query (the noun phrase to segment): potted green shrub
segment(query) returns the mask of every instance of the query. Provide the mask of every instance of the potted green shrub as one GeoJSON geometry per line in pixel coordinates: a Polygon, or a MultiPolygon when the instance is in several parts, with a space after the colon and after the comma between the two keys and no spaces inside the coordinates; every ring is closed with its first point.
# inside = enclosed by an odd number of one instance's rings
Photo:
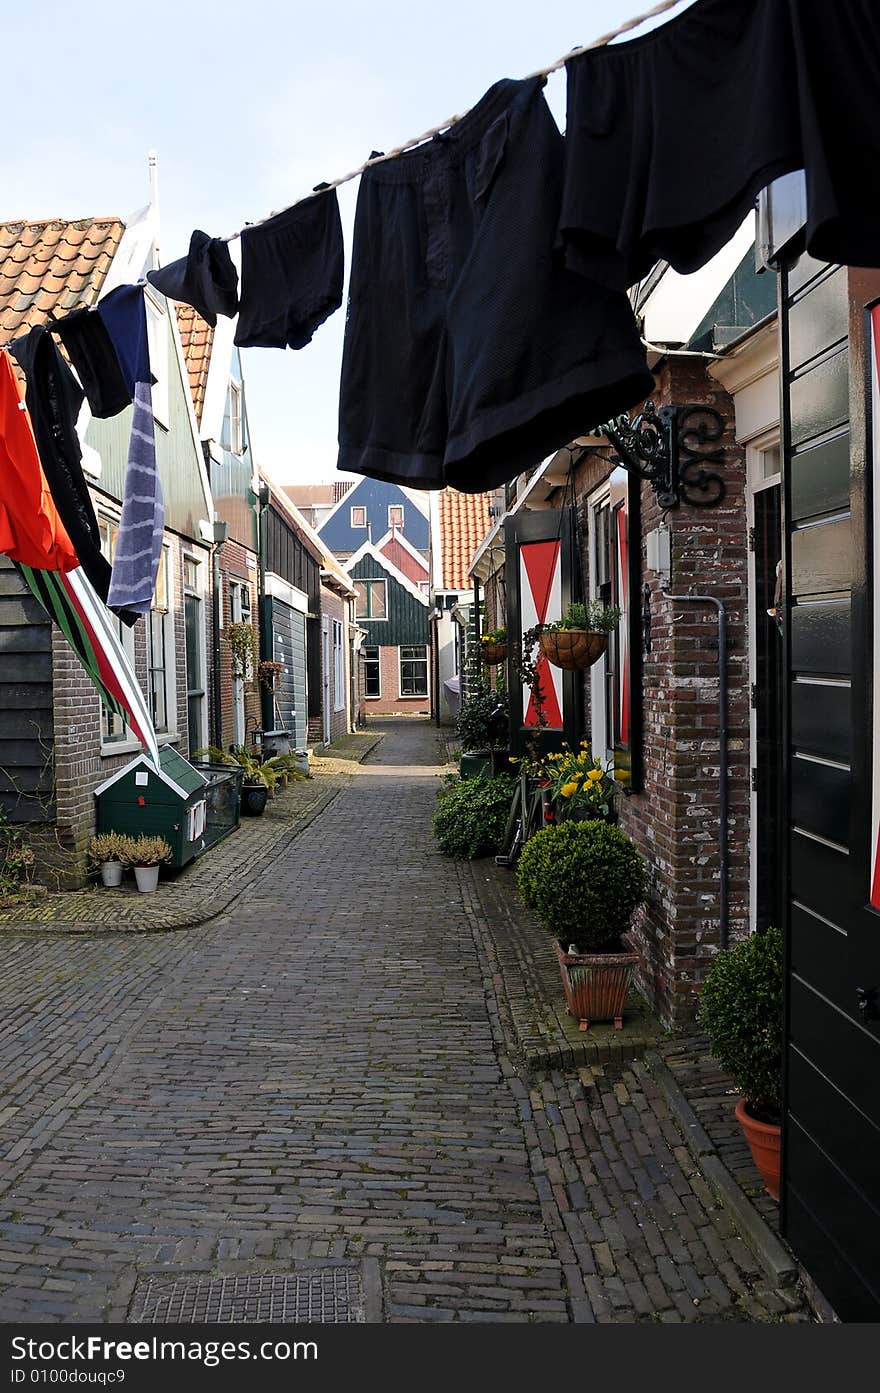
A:
{"type": "Polygon", "coordinates": [[[775,1199],[779,1199],[782,1097],[783,1017],[783,937],[779,928],[769,927],[720,952],[711,964],[699,997],[698,1018],[708,1037],[713,1055],[731,1075],[742,1096],[736,1106],[735,1113],[769,1193],[775,1199]]]}
{"type": "Polygon", "coordinates": [[[487,665],[495,665],[506,660],[508,653],[508,642],[506,628],[501,627],[496,629],[487,631],[481,636],[481,658],[483,663],[487,665]]]}
{"type": "Polygon", "coordinates": [[[103,885],[109,888],[117,887],[121,884],[123,872],[123,852],[125,844],[130,839],[119,833],[110,832],[94,835],[87,844],[86,855],[88,868],[93,871],[99,870],[103,885]]]}
{"type": "Polygon", "coordinates": [[[616,1029],[621,1029],[624,1008],[638,954],[628,950],[623,939],[646,890],[646,865],[630,839],[617,827],[601,820],[567,821],[541,829],[525,843],[516,871],[520,893],[554,937],[568,1012],[579,1020],[579,1029],[586,1030],[592,1020],[613,1020],[616,1029]]]}
{"type": "Polygon", "coordinates": [[[453,779],[440,791],[438,804],[432,824],[441,852],[445,855],[461,859],[471,859],[496,853],[500,850],[515,788],[515,781],[509,774],[495,777],[477,777],[465,779],[453,779]]]}
{"type": "Polygon", "coordinates": [[[170,859],[173,851],[163,837],[147,835],[130,838],[123,838],[123,846],[121,850],[121,858],[124,864],[133,867],[138,890],[143,893],[151,893],[157,889],[160,865],[170,859]]]}
{"type": "Polygon", "coordinates": [[[509,704],[506,690],[501,687],[493,689],[484,681],[477,684],[463,703],[456,719],[456,732],[461,742],[462,752],[460,771],[463,777],[481,773],[494,773],[501,767],[506,766],[509,755],[509,704]]]}
{"type": "Polygon", "coordinates": [[[608,645],[609,636],[619,623],[621,612],[617,606],[605,606],[601,601],[595,600],[586,604],[575,602],[569,605],[565,613],[559,620],[543,626],[539,635],[541,651],[550,663],[566,670],[585,669],[604,655],[608,645]]]}

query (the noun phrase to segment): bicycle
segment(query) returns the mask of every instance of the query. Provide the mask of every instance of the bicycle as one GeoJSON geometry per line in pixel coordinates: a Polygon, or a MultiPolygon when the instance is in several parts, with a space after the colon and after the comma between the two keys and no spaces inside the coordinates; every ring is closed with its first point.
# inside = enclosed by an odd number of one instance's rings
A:
{"type": "Polygon", "coordinates": [[[521,769],[518,786],[513,797],[502,844],[507,848],[506,852],[496,855],[495,862],[499,867],[511,868],[515,863],[526,841],[543,827],[555,821],[550,783],[527,773],[526,769],[521,769]]]}

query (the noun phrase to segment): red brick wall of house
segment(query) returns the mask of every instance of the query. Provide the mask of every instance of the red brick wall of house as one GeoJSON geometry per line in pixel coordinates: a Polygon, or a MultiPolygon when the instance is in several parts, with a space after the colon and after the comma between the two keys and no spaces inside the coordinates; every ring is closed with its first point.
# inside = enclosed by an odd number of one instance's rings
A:
{"type": "Polygon", "coordinates": [[[425,715],[430,713],[431,670],[430,646],[428,648],[428,697],[400,697],[399,648],[396,646],[382,646],[379,651],[380,661],[380,677],[381,695],[377,698],[364,698],[364,704],[367,721],[372,717],[384,715],[425,715]]]}
{"type": "MultiPolygon", "coordinates": [[[[226,637],[232,618],[230,591],[230,581],[246,583],[250,588],[252,623],[258,632],[258,572],[255,555],[235,541],[228,541],[220,548],[219,565],[222,593],[220,658],[222,730],[219,742],[223,749],[228,749],[233,742],[233,668],[231,652],[226,637]],[[249,567],[249,560],[255,564],[249,567]]],[[[245,684],[245,746],[252,744],[251,732],[261,726],[260,700],[256,676],[245,684]]]]}
{"type": "MultiPolygon", "coordinates": [[[[672,533],[672,594],[706,593],[719,597],[727,606],[728,634],[730,821],[730,940],[748,931],[749,716],[747,627],[747,536],[744,491],[744,452],[734,439],[732,401],[697,359],[671,359],[660,365],[655,399],[659,405],[695,402],[714,406],[728,423],[723,443],[726,496],[719,507],[699,509],[685,504],[663,516],[651,486],[641,485],[643,581],[651,591],[651,652],[643,655],[644,790],[620,799],[620,823],[649,861],[650,886],[646,903],[638,915],[633,933],[643,960],[640,987],[666,1024],[685,1023],[693,1014],[699,986],[718,946],[719,836],[719,761],[717,617],[713,605],[672,603],[662,596],[659,578],[646,568],[645,536],[665,520],[672,533]]],[[[576,485],[585,570],[588,532],[586,497],[609,473],[608,463],[588,455],[578,467],[576,485]]],[[[589,674],[585,682],[586,728],[589,733],[589,674]]]]}

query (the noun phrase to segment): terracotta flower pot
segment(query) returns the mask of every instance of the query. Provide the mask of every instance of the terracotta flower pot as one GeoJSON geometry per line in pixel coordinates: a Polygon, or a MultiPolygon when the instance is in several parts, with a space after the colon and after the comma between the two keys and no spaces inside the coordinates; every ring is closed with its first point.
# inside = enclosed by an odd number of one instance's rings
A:
{"type": "Polygon", "coordinates": [[[552,665],[569,671],[586,669],[603,656],[608,646],[608,634],[598,631],[569,629],[571,630],[553,630],[540,633],[539,640],[542,653],[552,665]]]}
{"type": "Polygon", "coordinates": [[[735,1107],[735,1115],[746,1137],[754,1162],[764,1181],[766,1190],[774,1200],[779,1200],[781,1168],[781,1126],[760,1121],[752,1116],[747,1110],[747,1100],[742,1097],[735,1107]]]}
{"type": "Polygon", "coordinates": [[[481,645],[482,651],[482,660],[485,665],[496,665],[506,660],[508,655],[508,644],[506,643],[484,643],[481,645]]]}
{"type": "Polygon", "coordinates": [[[568,1013],[579,1020],[579,1030],[586,1030],[592,1021],[613,1020],[616,1029],[621,1029],[624,1008],[634,969],[639,961],[639,954],[631,952],[615,953],[568,953],[556,941],[555,946],[560,968],[568,1013]]]}

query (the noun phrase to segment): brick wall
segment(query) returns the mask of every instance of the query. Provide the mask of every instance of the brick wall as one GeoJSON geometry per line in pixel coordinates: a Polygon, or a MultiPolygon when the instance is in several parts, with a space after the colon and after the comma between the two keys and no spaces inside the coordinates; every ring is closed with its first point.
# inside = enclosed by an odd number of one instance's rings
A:
{"type": "MultiPolygon", "coordinates": [[[[380,664],[380,683],[381,695],[377,698],[365,698],[365,709],[368,722],[371,716],[390,715],[426,715],[430,713],[430,695],[423,697],[403,697],[399,696],[400,688],[399,651],[398,646],[381,646],[379,650],[380,664]]],[[[430,648],[428,648],[428,694],[431,689],[431,675],[430,648]]]]}
{"type": "Polygon", "coordinates": [[[348,733],[349,727],[348,707],[350,702],[348,624],[347,604],[337,593],[322,585],[321,590],[321,604],[322,616],[326,617],[330,631],[328,649],[330,667],[328,683],[331,739],[335,739],[348,733]],[[335,711],[332,635],[332,620],[340,622],[343,627],[343,652],[345,671],[343,690],[345,700],[342,711],[335,711]]]}
{"type": "MultiPolygon", "coordinates": [[[[735,443],[733,402],[696,359],[669,359],[658,369],[657,405],[696,402],[714,406],[726,420],[723,473],[727,492],[721,506],[704,510],[686,505],[662,515],[652,488],[641,485],[643,581],[651,591],[651,651],[643,656],[644,791],[621,799],[620,824],[648,859],[651,889],[633,930],[643,961],[641,989],[667,1024],[685,1023],[693,1014],[698,987],[718,946],[719,832],[719,762],[717,617],[713,605],[672,603],[663,597],[658,577],[646,569],[645,536],[663,521],[672,529],[672,594],[707,593],[719,597],[727,606],[728,634],[730,821],[730,939],[748,931],[749,719],[747,637],[747,548],[743,450],[735,443]]],[[[610,463],[588,455],[578,468],[576,486],[586,577],[587,571],[587,496],[608,475],[610,463]]],[[[589,673],[585,680],[586,727],[589,732],[589,673]]]]}

